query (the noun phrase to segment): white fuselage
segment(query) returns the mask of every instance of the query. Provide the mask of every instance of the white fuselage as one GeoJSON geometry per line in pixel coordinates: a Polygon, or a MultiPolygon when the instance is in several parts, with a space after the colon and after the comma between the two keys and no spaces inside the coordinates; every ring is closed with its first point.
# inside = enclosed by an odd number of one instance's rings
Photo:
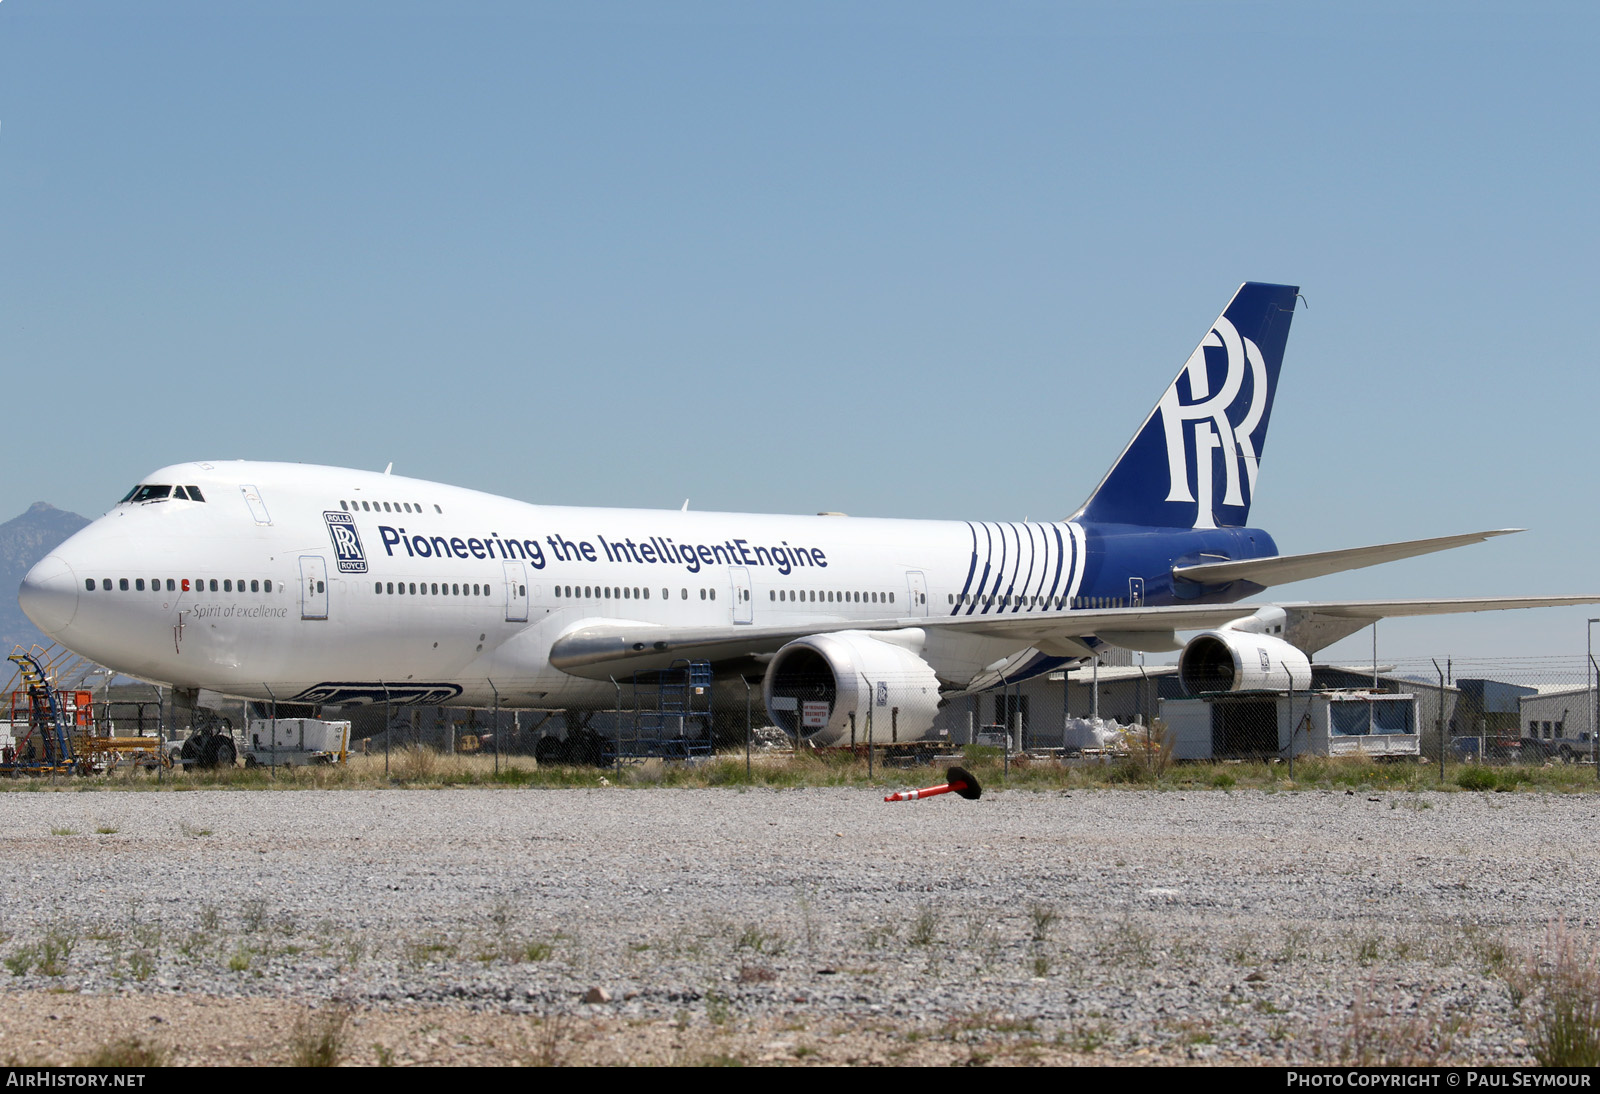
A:
{"type": "MultiPolygon", "coordinates": [[[[608,704],[616,692],[610,681],[571,676],[548,663],[552,642],[588,621],[620,621],[677,628],[837,625],[841,621],[921,618],[970,611],[1058,611],[1079,595],[1085,555],[1082,530],[1071,524],[975,525],[971,523],[537,506],[434,483],[362,471],[290,464],[219,462],[176,465],[153,473],[145,482],[194,488],[197,496],[125,501],[52,552],[23,585],[23,605],[44,630],[77,652],[123,673],[180,687],[202,687],[237,696],[299,702],[396,701],[550,707],[608,704]]],[[[965,686],[999,658],[1025,653],[1014,640],[950,634],[923,652],[949,687],[965,686]]]]}

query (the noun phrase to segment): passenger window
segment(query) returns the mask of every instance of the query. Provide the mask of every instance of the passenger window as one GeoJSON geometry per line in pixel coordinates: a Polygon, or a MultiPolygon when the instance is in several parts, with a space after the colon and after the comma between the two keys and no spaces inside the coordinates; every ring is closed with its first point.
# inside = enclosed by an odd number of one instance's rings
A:
{"type": "Polygon", "coordinates": [[[688,591],[686,587],[682,589],[682,594],[681,599],[688,600],[688,591]]]}
{"type": "MultiPolygon", "coordinates": [[[[259,592],[259,582],[256,580],[252,580],[250,584],[251,586],[251,592],[259,592]]],[[[321,584],[319,581],[318,586],[318,591],[321,592],[321,584]]]]}
{"type": "Polygon", "coordinates": [[[716,595],[716,591],[714,588],[710,590],[710,599],[715,601],[716,595]]]}
{"type": "Polygon", "coordinates": [[[102,591],[111,591],[112,587],[111,579],[102,579],[102,591]]]}
{"type": "Polygon", "coordinates": [[[340,500],[341,510],[348,512],[348,506],[345,500],[340,500]]]}
{"type": "Polygon", "coordinates": [[[95,583],[94,579],[86,579],[86,591],[95,591],[95,583]]]}
{"type": "Polygon", "coordinates": [[[705,601],[706,598],[706,591],[703,587],[700,590],[700,598],[705,601]]]}
{"type": "Polygon", "coordinates": [[[364,500],[360,504],[362,505],[363,511],[370,511],[371,507],[370,503],[364,500]]]}
{"type": "Polygon", "coordinates": [[[452,582],[451,587],[451,595],[461,595],[460,590],[460,586],[452,582]]]}
{"type": "Polygon", "coordinates": [[[438,583],[433,583],[431,586],[431,595],[439,595],[440,589],[438,583]]]}
{"type": "Polygon", "coordinates": [[[144,591],[144,579],[140,578],[135,579],[135,591],[144,591]]]}
{"type": "Polygon", "coordinates": [[[263,591],[269,593],[273,591],[272,583],[269,579],[263,581],[263,591]]]}
{"type": "Polygon", "coordinates": [[[232,592],[232,583],[231,579],[225,579],[223,582],[223,589],[227,592],[232,592]]]}
{"type": "Polygon", "coordinates": [[[380,582],[375,582],[375,594],[382,594],[384,590],[383,589],[383,584],[380,580],[380,582]]]}
{"type": "Polygon", "coordinates": [[[129,587],[129,579],[124,578],[119,580],[119,591],[128,591],[129,587]]]}

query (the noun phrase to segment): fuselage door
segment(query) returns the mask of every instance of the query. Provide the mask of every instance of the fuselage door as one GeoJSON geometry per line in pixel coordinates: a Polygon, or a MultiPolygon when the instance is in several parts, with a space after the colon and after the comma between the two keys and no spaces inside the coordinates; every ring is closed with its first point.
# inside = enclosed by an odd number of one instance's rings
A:
{"type": "Polygon", "coordinates": [[[258,489],[252,485],[241,485],[240,490],[254,520],[257,525],[271,525],[271,518],[258,489]]]}
{"type": "Polygon", "coordinates": [[[730,577],[734,599],[732,619],[735,624],[749,624],[753,622],[753,593],[748,568],[735,566],[730,568],[730,577]]]}
{"type": "Polygon", "coordinates": [[[523,561],[503,561],[506,587],[506,614],[505,618],[507,622],[526,622],[528,618],[529,597],[523,561]]]}
{"type": "Polygon", "coordinates": [[[1143,577],[1129,577],[1129,607],[1143,607],[1145,585],[1143,577]]]}
{"type": "Polygon", "coordinates": [[[906,571],[909,602],[909,610],[903,614],[907,615],[924,617],[928,616],[927,589],[925,574],[920,571],[906,571]]]}
{"type": "Polygon", "coordinates": [[[324,620],[328,618],[327,574],[325,560],[319,556],[300,556],[302,615],[302,620],[324,620]]]}

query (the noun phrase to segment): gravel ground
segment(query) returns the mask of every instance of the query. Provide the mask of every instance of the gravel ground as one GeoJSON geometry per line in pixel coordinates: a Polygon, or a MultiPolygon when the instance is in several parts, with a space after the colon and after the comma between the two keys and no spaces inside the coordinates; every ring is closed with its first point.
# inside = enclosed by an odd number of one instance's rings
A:
{"type": "Polygon", "coordinates": [[[1592,938],[1600,889],[1593,833],[1600,800],[1580,795],[1356,792],[1008,792],[887,805],[869,790],[608,790],[21,792],[0,794],[4,855],[0,1060],[24,1064],[79,1061],[112,1042],[134,1038],[176,1063],[288,1062],[323,1038],[346,1063],[1062,1062],[1371,1062],[1529,1063],[1537,1007],[1508,986],[1556,929],[1592,938]]]}

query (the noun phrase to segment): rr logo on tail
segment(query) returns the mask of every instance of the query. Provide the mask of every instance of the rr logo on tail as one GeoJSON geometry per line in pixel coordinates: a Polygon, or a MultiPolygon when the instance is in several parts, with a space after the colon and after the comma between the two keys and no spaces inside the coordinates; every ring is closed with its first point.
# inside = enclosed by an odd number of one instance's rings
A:
{"type": "Polygon", "coordinates": [[[1085,505],[1071,519],[1081,522],[1192,529],[1239,528],[1247,523],[1288,331],[1298,295],[1297,287],[1246,282],[1213,323],[1127,447],[1085,505]]]}
{"type": "Polygon", "coordinates": [[[1266,367],[1256,343],[1241,336],[1225,315],[1220,317],[1158,403],[1166,445],[1170,486],[1166,501],[1197,502],[1194,528],[1215,528],[1212,449],[1220,450],[1225,474],[1224,505],[1246,506],[1246,492],[1253,498],[1259,462],[1252,436],[1266,413],[1268,398],[1266,367]],[[1212,394],[1206,351],[1209,347],[1226,351],[1226,372],[1222,385],[1212,394]],[[1238,401],[1247,375],[1250,381],[1249,399],[1237,423],[1228,417],[1238,401]],[[1194,467],[1199,499],[1189,490],[1190,467],[1194,467]],[[1183,381],[1187,379],[1188,399],[1179,391],[1183,381]]]}

